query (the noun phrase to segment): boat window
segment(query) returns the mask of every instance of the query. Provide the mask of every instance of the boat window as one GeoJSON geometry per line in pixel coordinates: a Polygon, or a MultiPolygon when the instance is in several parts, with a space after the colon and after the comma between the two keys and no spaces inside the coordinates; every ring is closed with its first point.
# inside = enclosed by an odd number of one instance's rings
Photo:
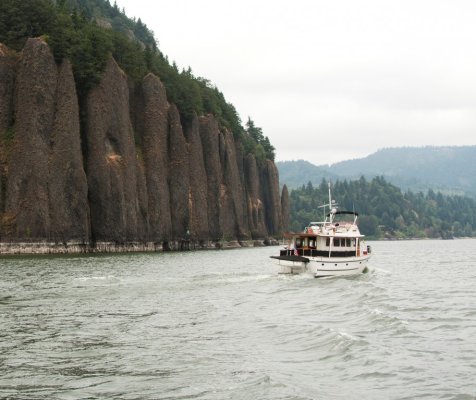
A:
{"type": "Polygon", "coordinates": [[[334,246],[336,247],[340,247],[340,239],[338,238],[334,238],[334,246]]]}
{"type": "Polygon", "coordinates": [[[296,247],[302,247],[302,240],[301,238],[297,238],[296,241],[296,247]]]}
{"type": "Polygon", "coordinates": [[[351,246],[351,239],[350,238],[346,238],[346,246],[349,247],[351,246]]]}
{"type": "Polygon", "coordinates": [[[352,246],[355,247],[356,243],[356,239],[354,239],[356,238],[352,239],[352,246]]]}
{"type": "Polygon", "coordinates": [[[330,238],[326,238],[326,246],[329,247],[330,245],[330,238]]]}

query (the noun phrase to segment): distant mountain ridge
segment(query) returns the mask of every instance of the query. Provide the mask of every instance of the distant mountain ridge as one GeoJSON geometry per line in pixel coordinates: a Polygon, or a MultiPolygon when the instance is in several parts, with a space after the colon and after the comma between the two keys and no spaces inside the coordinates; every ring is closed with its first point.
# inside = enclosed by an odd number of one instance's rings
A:
{"type": "Polygon", "coordinates": [[[364,158],[344,161],[330,165],[317,166],[303,160],[278,162],[277,166],[279,170],[281,184],[286,184],[290,188],[298,187],[310,181],[314,184],[319,184],[323,179],[332,181],[344,179],[353,180],[361,177],[372,178],[376,176],[383,176],[388,181],[404,190],[421,191],[426,191],[430,189],[448,194],[458,194],[476,197],[476,146],[450,146],[438,147],[429,146],[421,147],[384,148],[364,158]]]}
{"type": "Polygon", "coordinates": [[[334,181],[340,178],[337,174],[332,173],[327,166],[317,166],[305,160],[299,160],[295,161],[282,161],[276,163],[279,171],[280,184],[286,184],[290,188],[297,188],[310,181],[317,186],[323,179],[327,181],[328,180],[334,181]]]}

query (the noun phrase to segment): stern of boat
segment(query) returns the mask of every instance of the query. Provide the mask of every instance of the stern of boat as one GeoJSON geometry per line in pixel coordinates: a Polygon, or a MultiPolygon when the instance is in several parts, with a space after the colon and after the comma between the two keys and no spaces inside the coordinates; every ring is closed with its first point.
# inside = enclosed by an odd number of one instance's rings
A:
{"type": "Polygon", "coordinates": [[[299,274],[305,272],[306,268],[306,263],[302,262],[287,261],[283,260],[278,260],[279,269],[278,273],[281,274],[299,274]]]}
{"type": "Polygon", "coordinates": [[[340,259],[331,259],[311,260],[306,269],[316,278],[336,276],[348,276],[361,274],[367,269],[369,256],[360,257],[346,260],[340,259]]]}
{"type": "Polygon", "coordinates": [[[305,257],[292,255],[282,255],[278,256],[271,256],[271,258],[276,259],[280,268],[278,273],[283,274],[299,274],[306,271],[306,266],[309,262],[309,259],[305,257]]]}

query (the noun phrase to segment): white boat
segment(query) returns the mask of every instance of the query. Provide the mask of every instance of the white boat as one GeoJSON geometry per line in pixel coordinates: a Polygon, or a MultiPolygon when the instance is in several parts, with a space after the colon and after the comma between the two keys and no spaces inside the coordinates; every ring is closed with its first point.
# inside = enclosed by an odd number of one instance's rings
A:
{"type": "Polygon", "coordinates": [[[317,278],[322,277],[355,275],[366,271],[372,248],[364,243],[364,235],[360,233],[357,223],[358,213],[351,211],[338,211],[336,202],[331,198],[331,190],[329,185],[329,203],[320,207],[326,210],[327,206],[330,211],[326,214],[323,222],[312,222],[305,228],[304,232],[287,234],[289,242],[285,248],[280,250],[280,256],[270,256],[277,260],[281,268],[280,273],[289,274],[295,274],[306,272],[313,274],[317,278]]]}

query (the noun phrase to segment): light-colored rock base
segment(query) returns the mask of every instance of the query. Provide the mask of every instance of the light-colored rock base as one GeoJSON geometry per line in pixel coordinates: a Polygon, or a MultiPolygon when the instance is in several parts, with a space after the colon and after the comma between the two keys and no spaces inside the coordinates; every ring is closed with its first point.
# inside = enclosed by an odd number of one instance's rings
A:
{"type": "Polygon", "coordinates": [[[18,242],[12,243],[6,242],[0,243],[0,255],[27,254],[67,254],[90,253],[116,253],[139,252],[180,251],[215,249],[229,249],[247,247],[257,247],[276,244],[274,239],[267,239],[265,240],[231,241],[202,241],[198,242],[192,241],[175,241],[164,243],[158,243],[150,242],[146,243],[134,242],[121,244],[110,242],[98,242],[94,244],[78,242],[57,243],[51,242],[18,242]]]}

